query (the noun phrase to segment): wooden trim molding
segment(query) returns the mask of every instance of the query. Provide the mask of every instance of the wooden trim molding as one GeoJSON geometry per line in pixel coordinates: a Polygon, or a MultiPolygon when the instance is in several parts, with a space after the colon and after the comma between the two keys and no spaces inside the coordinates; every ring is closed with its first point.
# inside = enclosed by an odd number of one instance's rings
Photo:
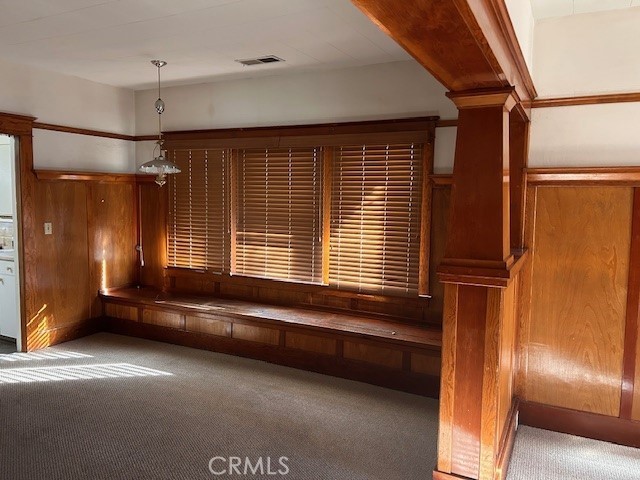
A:
{"type": "MultiPolygon", "coordinates": [[[[640,187],[640,167],[608,167],[534,168],[526,169],[526,175],[527,185],[536,186],[587,186],[598,185],[627,186],[640,187]]],[[[430,176],[432,183],[438,186],[447,186],[452,184],[452,174],[436,174],[430,176]]]]}
{"type": "Polygon", "coordinates": [[[435,142],[432,141],[424,145],[423,152],[421,190],[420,229],[419,280],[418,291],[419,295],[430,295],[430,290],[429,279],[431,243],[432,198],[432,193],[433,185],[429,178],[433,170],[433,165],[435,150],[435,142]]]}
{"type": "Polygon", "coordinates": [[[498,454],[496,478],[501,479],[507,478],[506,477],[515,442],[515,439],[517,431],[519,414],[519,399],[515,398],[512,402],[500,441],[498,454]]]}
{"type": "Polygon", "coordinates": [[[623,185],[631,186],[640,185],[640,167],[581,167],[579,168],[547,168],[527,169],[527,183],[531,185],[623,185]]]}
{"type": "Polygon", "coordinates": [[[624,419],[632,419],[636,368],[636,347],[638,339],[638,334],[640,311],[640,188],[634,188],[632,222],[627,302],[625,329],[622,388],[620,406],[620,417],[624,419]]]}
{"type": "Polygon", "coordinates": [[[520,424],[544,429],[633,447],[640,448],[640,422],[631,420],[585,412],[530,402],[520,401],[520,424]]]}
{"type": "Polygon", "coordinates": [[[284,137],[323,136],[369,134],[418,131],[430,131],[439,119],[438,115],[437,116],[418,117],[384,120],[298,125],[287,126],[214,129],[202,130],[172,131],[164,133],[167,142],[202,140],[254,139],[259,138],[264,139],[284,137]]]}
{"type": "MultiPolygon", "coordinates": [[[[457,119],[440,120],[435,116],[399,119],[322,124],[301,125],[288,127],[275,126],[257,127],[177,131],[164,133],[172,139],[208,139],[215,138],[222,139],[256,137],[285,136],[312,135],[332,135],[344,133],[377,133],[399,131],[406,131],[413,126],[420,128],[424,127],[423,123],[435,123],[435,127],[457,127],[457,119]]],[[[35,117],[12,114],[2,114],[17,120],[25,119],[33,123],[33,129],[45,130],[82,135],[139,142],[140,141],[153,141],[157,140],[157,135],[129,135],[90,129],[38,122],[34,122],[35,117]]]]}
{"type": "Polygon", "coordinates": [[[481,89],[466,91],[446,92],[447,97],[451,99],[459,109],[494,107],[503,106],[508,112],[520,101],[513,87],[500,89],[481,89]]]}
{"type": "Polygon", "coordinates": [[[15,135],[13,136],[32,135],[32,128],[35,117],[6,113],[0,113],[0,132],[4,134],[15,135]]]}
{"type": "Polygon", "coordinates": [[[32,134],[34,117],[7,113],[0,113],[0,132],[17,137],[17,147],[18,167],[16,171],[16,181],[18,201],[18,224],[21,240],[18,244],[18,254],[21,267],[18,280],[20,287],[20,321],[21,351],[29,351],[28,321],[33,313],[37,312],[34,291],[37,285],[36,270],[37,265],[29,260],[34,259],[35,252],[32,246],[35,227],[36,202],[35,197],[35,189],[32,172],[33,168],[33,141],[32,134]]]}
{"type": "Polygon", "coordinates": [[[453,178],[452,174],[433,174],[429,176],[429,177],[431,181],[434,186],[451,186],[453,182],[453,178]]]}
{"type": "Polygon", "coordinates": [[[57,181],[81,181],[107,183],[121,183],[125,182],[138,183],[149,182],[154,181],[154,175],[142,175],[122,173],[81,172],[74,172],[50,170],[34,170],[35,175],[38,180],[57,181]]]}
{"type": "Polygon", "coordinates": [[[59,132],[106,138],[130,141],[136,141],[138,137],[134,136],[108,132],[88,129],[64,126],[46,123],[34,122],[33,127],[34,129],[54,131],[59,132]]]}
{"type": "Polygon", "coordinates": [[[617,103],[640,102],[640,92],[634,92],[630,93],[602,94],[570,97],[542,98],[535,99],[530,103],[531,108],[539,108],[560,107],[584,105],[591,105],[617,103]]]}
{"type": "Polygon", "coordinates": [[[436,123],[436,128],[440,128],[457,127],[458,123],[458,119],[456,118],[454,119],[448,119],[438,120],[436,123]]]}
{"type": "Polygon", "coordinates": [[[538,95],[530,72],[514,27],[505,0],[491,0],[501,32],[510,56],[510,62],[518,75],[524,89],[532,100],[538,95]]]}
{"type": "MultiPolygon", "coordinates": [[[[140,141],[153,141],[157,139],[157,135],[138,135],[140,136],[121,134],[97,130],[88,129],[51,124],[47,123],[35,122],[33,124],[33,129],[45,130],[82,135],[91,136],[137,142],[140,141]]],[[[25,117],[29,119],[33,117],[25,117]]]]}
{"type": "Polygon", "coordinates": [[[505,262],[498,262],[467,259],[444,258],[438,269],[438,276],[441,282],[446,283],[454,283],[463,285],[506,288],[516,277],[526,263],[529,256],[529,251],[525,249],[521,251],[514,251],[510,258],[505,262]]]}
{"type": "Polygon", "coordinates": [[[432,480],[469,480],[469,478],[467,477],[462,477],[454,474],[441,472],[437,470],[433,472],[432,480]]]}

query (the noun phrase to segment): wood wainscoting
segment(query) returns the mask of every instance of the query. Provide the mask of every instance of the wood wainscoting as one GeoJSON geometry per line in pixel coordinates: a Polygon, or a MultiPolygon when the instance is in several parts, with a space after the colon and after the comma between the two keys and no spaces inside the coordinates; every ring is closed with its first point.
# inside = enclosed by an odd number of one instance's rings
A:
{"type": "Polygon", "coordinates": [[[135,195],[136,185],[134,176],[119,176],[115,179],[100,175],[69,179],[56,175],[47,174],[40,179],[30,171],[33,192],[33,223],[24,241],[29,271],[26,287],[32,306],[27,312],[27,350],[35,350],[101,330],[100,322],[102,307],[98,297],[99,291],[105,288],[135,284],[137,280],[136,225],[135,195]],[[43,225],[46,221],[52,223],[53,233],[45,236],[43,225]]]}
{"type": "Polygon", "coordinates": [[[521,272],[520,287],[522,309],[519,316],[518,344],[519,362],[516,390],[524,405],[524,423],[560,431],[628,444],[629,436],[604,434],[637,427],[640,419],[640,392],[638,324],[640,291],[640,185],[633,185],[634,171],[629,178],[607,178],[607,171],[585,170],[581,182],[575,179],[569,184],[566,176],[546,177],[542,183],[531,182],[527,192],[526,241],[531,253],[531,263],[521,272]]]}

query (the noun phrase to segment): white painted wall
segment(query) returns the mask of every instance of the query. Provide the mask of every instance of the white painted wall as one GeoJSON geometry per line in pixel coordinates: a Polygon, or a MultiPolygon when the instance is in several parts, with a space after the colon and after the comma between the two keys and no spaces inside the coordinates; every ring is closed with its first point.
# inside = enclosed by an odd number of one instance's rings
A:
{"type": "MultiPolygon", "coordinates": [[[[166,110],[163,116],[163,131],[182,130],[308,124],[412,117],[438,114],[443,118],[457,118],[457,111],[454,105],[445,95],[445,89],[417,63],[411,61],[390,63],[320,72],[225,81],[195,85],[163,88],[162,96],[166,104],[166,110]]],[[[157,97],[157,89],[136,92],[136,135],[156,134],[157,130],[157,116],[153,105],[157,97]]],[[[138,165],[152,158],[153,142],[139,142],[135,145],[138,165]]],[[[443,141],[451,141],[451,135],[443,135],[443,141]]],[[[440,147],[445,153],[448,147],[440,147]]],[[[446,158],[439,162],[445,164],[446,158]]]]}
{"type": "Polygon", "coordinates": [[[532,118],[529,167],[627,166],[640,165],[640,103],[621,103],[551,108],[532,109],[532,118]]]}
{"type": "Polygon", "coordinates": [[[530,72],[533,72],[533,58],[535,21],[530,0],[506,0],[506,6],[514,28],[521,49],[530,72]]]}
{"type": "MultiPolygon", "coordinates": [[[[134,92],[130,90],[103,85],[78,78],[11,63],[0,61],[0,111],[35,116],[39,122],[133,135],[135,126],[134,92]]],[[[34,131],[34,167],[42,169],[70,169],[80,171],[130,172],[134,170],[134,146],[124,147],[122,141],[39,130],[34,131]]]]}
{"type": "Polygon", "coordinates": [[[457,128],[455,127],[436,128],[436,134],[434,158],[434,174],[451,174],[453,170],[455,151],[457,128]]]}
{"type": "Polygon", "coordinates": [[[2,61],[0,61],[0,111],[36,116],[39,122],[128,134],[134,134],[134,124],[133,91],[100,84],[74,77],[2,61]]]}
{"type": "MultiPolygon", "coordinates": [[[[638,59],[638,47],[640,40],[640,8],[629,8],[622,10],[582,14],[540,20],[536,23],[534,49],[534,82],[541,98],[640,91],[640,63],[638,59]]],[[[529,166],[536,167],[627,166],[640,164],[640,102],[533,109],[529,166]]]]}
{"type": "MultiPolygon", "coordinates": [[[[224,81],[194,85],[164,88],[162,96],[166,104],[166,111],[163,115],[163,130],[176,130],[287,125],[408,117],[439,114],[444,118],[455,118],[457,113],[453,103],[445,97],[445,89],[415,61],[389,63],[329,71],[224,81]]],[[[157,116],[153,105],[157,96],[157,89],[136,92],[136,135],[153,134],[157,132],[157,116]]]]}
{"type": "Polygon", "coordinates": [[[640,43],[640,7],[575,15],[556,18],[542,19],[536,23],[534,49],[534,81],[540,97],[569,96],[632,91],[640,91],[640,65],[637,47],[640,43]]]}
{"type": "Polygon", "coordinates": [[[48,169],[68,171],[79,171],[113,173],[135,173],[135,142],[129,141],[35,129],[33,136],[34,160],[34,169],[48,169]]]}

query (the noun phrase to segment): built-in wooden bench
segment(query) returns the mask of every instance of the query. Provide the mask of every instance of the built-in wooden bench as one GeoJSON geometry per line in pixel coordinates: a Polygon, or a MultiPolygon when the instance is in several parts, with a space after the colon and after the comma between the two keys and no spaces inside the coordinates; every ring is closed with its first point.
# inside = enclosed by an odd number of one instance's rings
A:
{"type": "Polygon", "coordinates": [[[429,396],[436,396],[438,391],[440,366],[441,333],[437,328],[410,324],[380,318],[376,316],[317,310],[299,307],[286,307],[219,298],[169,294],[146,288],[115,289],[101,294],[104,306],[105,328],[109,331],[236,355],[249,357],[429,396]]]}

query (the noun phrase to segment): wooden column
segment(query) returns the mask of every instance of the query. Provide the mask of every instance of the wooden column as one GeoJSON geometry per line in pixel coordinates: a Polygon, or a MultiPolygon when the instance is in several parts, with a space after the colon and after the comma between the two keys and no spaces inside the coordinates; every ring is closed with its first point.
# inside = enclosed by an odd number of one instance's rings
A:
{"type": "Polygon", "coordinates": [[[438,463],[433,479],[463,478],[484,480],[504,478],[516,427],[517,409],[513,399],[513,387],[516,283],[514,279],[525,257],[521,255],[514,258],[511,252],[509,163],[510,112],[519,100],[511,88],[448,94],[460,109],[452,190],[450,222],[445,257],[437,272],[445,287],[438,463]]]}
{"type": "Polygon", "coordinates": [[[517,106],[510,113],[509,137],[510,141],[509,149],[510,175],[510,211],[511,249],[522,250],[524,246],[524,216],[526,196],[526,169],[528,161],[530,120],[524,108],[517,106]]]}

